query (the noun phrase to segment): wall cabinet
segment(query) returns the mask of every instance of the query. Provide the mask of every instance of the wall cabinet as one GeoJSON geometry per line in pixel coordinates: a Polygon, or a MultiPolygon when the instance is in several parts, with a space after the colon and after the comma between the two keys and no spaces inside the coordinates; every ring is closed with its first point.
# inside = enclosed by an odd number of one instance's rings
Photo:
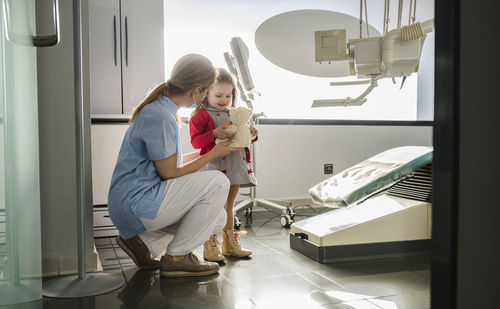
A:
{"type": "Polygon", "coordinates": [[[89,35],[90,57],[90,94],[91,114],[95,115],[110,114],[131,114],[133,109],[153,87],[165,81],[164,64],[164,19],[163,0],[89,0],[89,35]]]}

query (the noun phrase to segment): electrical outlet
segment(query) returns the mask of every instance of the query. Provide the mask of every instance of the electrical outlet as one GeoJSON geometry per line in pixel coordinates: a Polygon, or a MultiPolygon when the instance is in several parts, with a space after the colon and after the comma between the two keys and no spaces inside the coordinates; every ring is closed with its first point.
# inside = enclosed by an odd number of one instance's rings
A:
{"type": "Polygon", "coordinates": [[[334,170],[333,169],[333,164],[324,164],[324,174],[333,174],[334,170]]]}

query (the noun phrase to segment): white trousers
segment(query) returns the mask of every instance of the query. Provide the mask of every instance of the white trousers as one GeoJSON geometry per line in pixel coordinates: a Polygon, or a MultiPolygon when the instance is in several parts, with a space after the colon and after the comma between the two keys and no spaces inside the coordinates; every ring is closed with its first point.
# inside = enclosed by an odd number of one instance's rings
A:
{"type": "Polygon", "coordinates": [[[154,258],[166,253],[170,255],[177,256],[188,254],[208,240],[211,235],[217,233],[226,224],[226,214],[224,206],[227,199],[230,185],[226,176],[218,171],[200,171],[168,180],[165,195],[157,215],[154,219],[142,218],[141,219],[147,230],[139,236],[150,250],[154,258]]]}

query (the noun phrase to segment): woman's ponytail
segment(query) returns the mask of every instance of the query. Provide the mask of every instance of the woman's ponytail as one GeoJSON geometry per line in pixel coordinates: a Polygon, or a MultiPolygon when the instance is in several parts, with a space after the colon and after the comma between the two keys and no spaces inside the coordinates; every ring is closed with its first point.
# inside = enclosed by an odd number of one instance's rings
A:
{"type": "Polygon", "coordinates": [[[144,106],[158,99],[161,95],[166,95],[168,87],[167,83],[162,83],[152,90],[141,103],[134,108],[131,119],[128,122],[133,123],[139,113],[144,106]]]}
{"type": "Polygon", "coordinates": [[[215,68],[209,59],[203,56],[196,54],[189,54],[180,58],[175,64],[172,70],[170,78],[168,81],[159,85],[151,91],[141,103],[134,109],[130,123],[134,122],[142,108],[146,105],[156,100],[162,96],[172,96],[183,95],[195,88],[198,87],[206,88],[213,83],[215,76],[215,68]]]}

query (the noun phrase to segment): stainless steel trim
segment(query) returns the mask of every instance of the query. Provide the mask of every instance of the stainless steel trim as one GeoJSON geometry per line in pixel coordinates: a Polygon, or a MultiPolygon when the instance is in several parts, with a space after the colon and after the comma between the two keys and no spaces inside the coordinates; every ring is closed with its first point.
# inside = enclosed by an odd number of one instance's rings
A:
{"type": "Polygon", "coordinates": [[[116,15],[114,15],[113,23],[113,27],[114,43],[114,65],[117,66],[117,34],[116,15]]]}
{"type": "Polygon", "coordinates": [[[128,66],[128,19],[126,15],[125,17],[125,61],[127,68],[128,66]]]}

